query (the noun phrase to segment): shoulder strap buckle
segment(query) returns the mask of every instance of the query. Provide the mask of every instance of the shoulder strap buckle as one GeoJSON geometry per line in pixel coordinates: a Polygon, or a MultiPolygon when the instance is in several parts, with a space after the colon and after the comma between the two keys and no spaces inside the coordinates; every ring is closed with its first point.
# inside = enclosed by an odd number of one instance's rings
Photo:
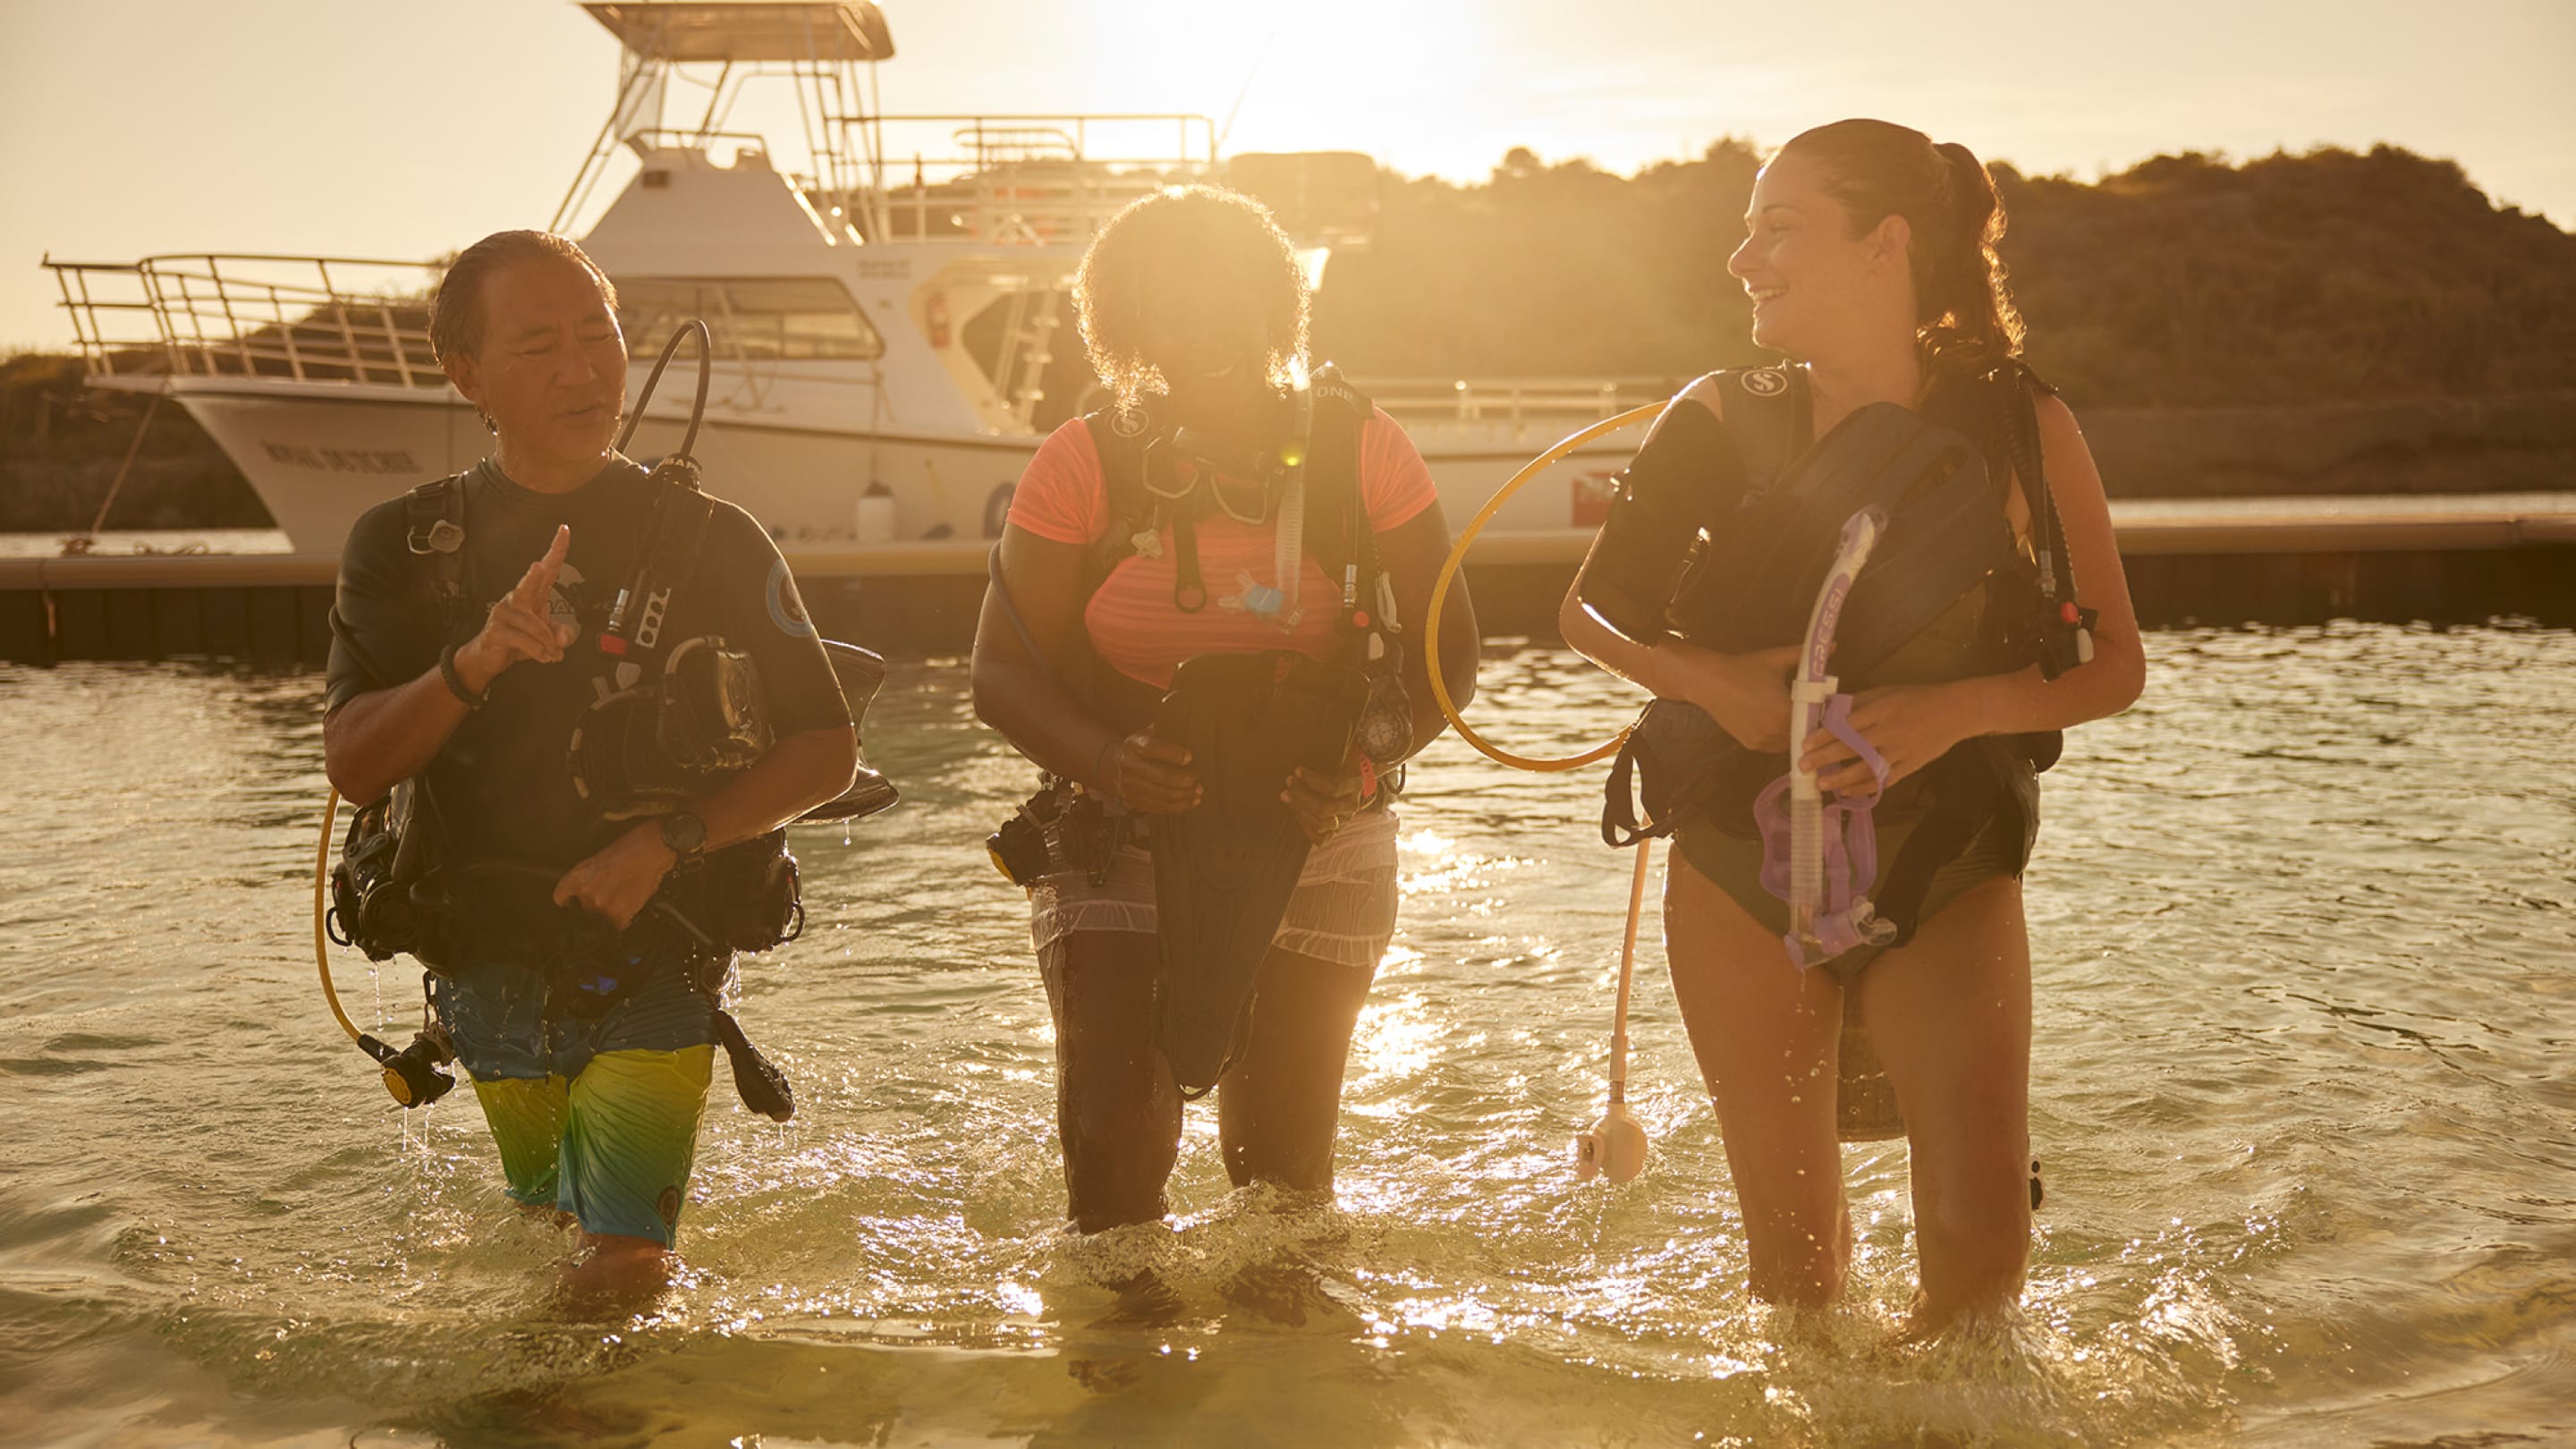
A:
{"type": "Polygon", "coordinates": [[[460,519],[462,498],[457,478],[450,477],[423,483],[412,488],[406,496],[406,543],[411,553],[419,555],[458,553],[466,536],[460,519]]]}
{"type": "Polygon", "coordinates": [[[464,524],[466,499],[463,474],[415,485],[406,495],[406,546],[412,554],[431,560],[431,595],[440,609],[455,617],[465,613],[465,561],[461,550],[467,536],[464,524]]]}
{"type": "Polygon", "coordinates": [[[1346,408],[1363,420],[1375,415],[1374,400],[1348,382],[1336,363],[1326,362],[1314,369],[1310,379],[1310,386],[1318,399],[1328,399],[1346,408]]]}

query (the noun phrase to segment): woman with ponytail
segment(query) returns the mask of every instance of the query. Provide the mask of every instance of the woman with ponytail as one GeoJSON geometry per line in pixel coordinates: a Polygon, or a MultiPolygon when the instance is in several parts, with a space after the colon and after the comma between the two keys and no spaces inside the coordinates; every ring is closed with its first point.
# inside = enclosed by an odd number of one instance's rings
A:
{"type": "MultiPolygon", "coordinates": [[[[1994,249],[2006,220],[1989,173],[1970,151],[1879,120],[1847,120],[1799,134],[1762,169],[1752,194],[1745,238],[1726,264],[1752,298],[1752,338],[1788,365],[1711,374],[1677,396],[1642,450],[1561,617],[1567,642],[1660,697],[1697,706],[1747,754],[1815,769],[1827,800],[1874,802],[1880,875],[1860,883],[1907,918],[1814,966],[1783,953],[1784,907],[1759,881],[1764,843],[1714,803],[1678,820],[1664,906],[1670,973],[1711,1095],[1746,1223],[1753,1293],[1772,1302],[1821,1306],[1841,1294],[1853,1247],[1837,1140],[1861,1136],[1835,1099],[1854,1047],[1873,1043],[1908,1138],[1920,1273],[1911,1326],[1926,1333],[2009,1309],[2023,1286],[2037,1182],[2027,1131],[2031,970],[2020,880],[2037,829],[2037,773],[2056,758],[2059,730],[2125,710],[2143,687],[2143,658],[2100,479],[2072,414],[2020,361],[2023,332],[1994,249]],[[1875,668],[1836,654],[1854,733],[1879,755],[1883,776],[1833,733],[1788,740],[1793,646],[1727,650],[1723,630],[1624,629],[1600,601],[1639,588],[1620,510],[1654,518],[1657,538],[1743,530],[1732,496],[1803,487],[1813,471],[1789,465],[1843,420],[1881,403],[1965,436],[1983,454],[1997,565],[1875,668]],[[1938,866],[1906,877],[1905,857],[1916,839],[1938,866]]],[[[1880,553],[1908,546],[1901,521],[1880,553]]]]}

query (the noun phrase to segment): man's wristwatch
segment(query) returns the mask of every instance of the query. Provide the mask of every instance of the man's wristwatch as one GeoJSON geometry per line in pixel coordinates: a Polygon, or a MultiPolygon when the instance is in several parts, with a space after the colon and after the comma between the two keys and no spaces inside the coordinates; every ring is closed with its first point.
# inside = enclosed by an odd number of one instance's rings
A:
{"type": "Polygon", "coordinates": [[[659,828],[661,841],[674,853],[678,864],[688,864],[698,859],[703,853],[706,837],[706,828],[701,818],[689,812],[678,812],[661,817],[659,828]]]}
{"type": "Polygon", "coordinates": [[[488,702],[489,684],[481,695],[471,692],[466,686],[457,663],[458,645],[451,643],[442,650],[437,662],[443,680],[449,690],[469,711],[478,710],[488,702]]]}

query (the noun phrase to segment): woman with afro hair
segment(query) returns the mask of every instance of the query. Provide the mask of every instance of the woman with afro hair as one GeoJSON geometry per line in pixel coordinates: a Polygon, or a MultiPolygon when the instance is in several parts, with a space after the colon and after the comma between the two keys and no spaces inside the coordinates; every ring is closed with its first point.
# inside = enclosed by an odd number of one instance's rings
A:
{"type": "MultiPolygon", "coordinates": [[[[1338,661],[1353,647],[1343,574],[1319,563],[1318,511],[1337,484],[1319,456],[1294,485],[1242,475],[1210,459],[1300,457],[1289,437],[1304,391],[1309,286],[1297,252],[1263,206],[1226,190],[1200,186],[1160,190],[1122,209],[1092,241],[1074,289],[1090,363],[1115,398],[1107,409],[1065,423],[1044,442],[1016,488],[974,645],[976,711],[1046,772],[1073,839],[1120,819],[1098,859],[1050,869],[1031,882],[1034,940],[1054,1019],[1059,1115],[1072,1224],[1083,1233],[1164,1218],[1184,1103],[1155,1031],[1158,948],[1152,822],[1190,810],[1209,785],[1187,749],[1148,728],[1178,666],[1198,655],[1283,650],[1338,661]],[[1288,493],[1311,493],[1295,580],[1282,579],[1281,520],[1288,493]],[[1137,459],[1186,434],[1190,457],[1150,480],[1137,459]],[[1122,512],[1123,468],[1161,491],[1150,514],[1122,512]]],[[[1397,903],[1395,766],[1439,731],[1420,648],[1397,648],[1405,696],[1386,759],[1354,749],[1339,771],[1296,770],[1279,788],[1312,847],[1253,987],[1251,1012],[1217,1093],[1222,1158],[1233,1183],[1329,1193],[1340,1089],[1351,1033],[1393,929],[1397,903]]],[[[1357,432],[1355,498],[1404,644],[1418,644],[1431,585],[1451,540],[1431,478],[1417,450],[1394,420],[1341,389],[1357,432]]],[[[1476,625],[1463,588],[1447,595],[1445,683],[1462,702],[1472,689],[1476,625]]]]}

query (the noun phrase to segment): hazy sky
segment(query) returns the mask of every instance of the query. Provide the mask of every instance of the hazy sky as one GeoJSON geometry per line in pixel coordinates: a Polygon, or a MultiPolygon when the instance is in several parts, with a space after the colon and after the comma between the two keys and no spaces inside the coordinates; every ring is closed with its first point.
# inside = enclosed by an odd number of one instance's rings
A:
{"type": "MultiPolygon", "coordinates": [[[[888,0],[898,54],[881,72],[889,111],[1197,111],[1223,119],[1243,97],[1227,150],[1357,148],[1407,171],[1480,178],[1511,145],[1627,170],[1735,134],[1773,145],[1806,126],[1856,113],[1896,119],[2037,172],[2093,173],[2182,148],[2247,153],[2388,141],[2457,160],[2495,197],[2576,226],[2576,0],[2160,0],[2150,4],[1923,0],[1589,0],[1267,0],[888,0]]],[[[545,224],[607,111],[616,82],[616,43],[573,5],[552,0],[0,0],[0,349],[69,340],[41,255],[103,261],[169,251],[271,251],[429,257],[501,227],[545,224]]]]}

